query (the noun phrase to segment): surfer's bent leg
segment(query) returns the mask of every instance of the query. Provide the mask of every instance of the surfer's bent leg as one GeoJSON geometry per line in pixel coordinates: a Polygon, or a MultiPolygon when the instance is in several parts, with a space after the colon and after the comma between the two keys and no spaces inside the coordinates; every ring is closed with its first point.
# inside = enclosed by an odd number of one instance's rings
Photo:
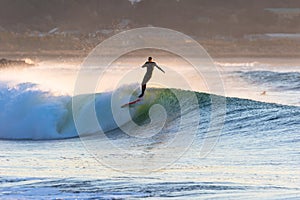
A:
{"type": "Polygon", "coordinates": [[[142,87],[142,92],[139,96],[139,98],[143,97],[146,87],[146,84],[143,84],[142,87]]]}

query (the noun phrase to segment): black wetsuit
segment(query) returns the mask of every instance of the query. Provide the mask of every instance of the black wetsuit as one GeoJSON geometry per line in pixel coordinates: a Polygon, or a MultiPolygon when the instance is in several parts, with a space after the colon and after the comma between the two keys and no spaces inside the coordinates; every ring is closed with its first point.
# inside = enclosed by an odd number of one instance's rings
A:
{"type": "Polygon", "coordinates": [[[156,67],[162,71],[163,72],[164,72],[155,62],[151,62],[149,61],[145,63],[142,67],[142,68],[147,67],[147,71],[143,79],[142,84],[142,92],[139,97],[139,98],[143,97],[146,87],[147,82],[151,79],[154,68],[155,67],[156,67]]]}

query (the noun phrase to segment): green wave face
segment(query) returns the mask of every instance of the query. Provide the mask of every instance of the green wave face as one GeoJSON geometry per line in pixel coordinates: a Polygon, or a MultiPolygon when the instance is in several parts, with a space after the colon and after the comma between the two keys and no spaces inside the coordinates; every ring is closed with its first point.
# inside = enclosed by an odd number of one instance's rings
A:
{"type": "Polygon", "coordinates": [[[153,105],[158,104],[162,106],[165,110],[167,114],[167,121],[171,121],[176,118],[180,117],[182,114],[186,114],[181,109],[180,103],[178,99],[185,99],[184,106],[190,108],[186,110],[193,111],[191,110],[207,107],[209,107],[211,103],[211,99],[209,94],[190,91],[175,89],[167,89],[149,88],[147,92],[142,101],[134,105],[130,106],[130,111],[133,121],[139,125],[149,122],[149,110],[153,105]],[[192,95],[195,95],[197,99],[197,102],[189,101],[189,97],[192,95]]]}

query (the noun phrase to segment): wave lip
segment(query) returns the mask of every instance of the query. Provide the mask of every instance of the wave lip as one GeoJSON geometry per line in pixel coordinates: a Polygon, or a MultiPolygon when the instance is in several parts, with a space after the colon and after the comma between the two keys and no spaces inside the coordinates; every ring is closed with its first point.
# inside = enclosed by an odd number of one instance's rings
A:
{"type": "Polygon", "coordinates": [[[261,66],[262,64],[258,62],[214,62],[215,64],[220,66],[223,67],[250,67],[261,66]]]}

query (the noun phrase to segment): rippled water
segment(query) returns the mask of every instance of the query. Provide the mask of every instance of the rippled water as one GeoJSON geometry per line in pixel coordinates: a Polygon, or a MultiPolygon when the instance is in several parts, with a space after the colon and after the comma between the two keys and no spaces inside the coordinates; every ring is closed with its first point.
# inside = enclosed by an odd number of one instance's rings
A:
{"type": "MultiPolygon", "coordinates": [[[[207,136],[211,113],[211,95],[197,92],[198,107],[188,101],[190,117],[190,123],[200,115],[199,128],[188,151],[178,158],[174,153],[182,150],[182,146],[172,147],[164,146],[165,142],[173,138],[178,130],[181,112],[168,89],[148,89],[148,96],[157,97],[131,108],[134,119],[139,124],[146,124],[150,121],[147,115],[139,115],[147,111],[154,102],[163,105],[167,111],[168,117],[161,134],[150,140],[134,140],[123,133],[109,117],[109,113],[102,114],[100,110],[97,115],[109,128],[106,135],[120,151],[112,151],[103,139],[92,134],[85,137],[90,141],[96,151],[101,151],[101,156],[107,155],[106,160],[96,159],[81,138],[69,138],[76,136],[74,125],[70,119],[70,97],[66,95],[55,95],[36,88],[34,84],[25,83],[12,87],[3,82],[1,86],[0,99],[3,111],[0,115],[1,128],[0,153],[0,199],[137,199],[143,198],[156,199],[258,199],[298,199],[300,195],[300,127],[299,118],[300,114],[299,99],[294,98],[299,92],[299,72],[292,67],[278,70],[262,63],[219,63],[220,67],[227,69],[223,73],[225,87],[232,96],[239,97],[239,86],[242,87],[240,97],[245,97],[249,88],[248,99],[226,97],[225,123],[220,136],[216,135],[218,142],[211,152],[205,157],[201,157],[200,153],[203,142],[207,136]],[[140,173],[129,173],[122,171],[122,162],[125,170],[130,160],[132,165],[145,167],[152,164],[149,160],[141,163],[124,151],[130,149],[135,149],[147,155],[157,149],[169,148],[169,156],[159,162],[169,164],[152,172],[140,173]],[[282,94],[278,100],[273,98],[282,94]],[[23,140],[28,139],[44,139],[42,140],[23,140]],[[53,131],[49,131],[54,123],[53,131]],[[64,137],[69,139],[57,140],[64,137]],[[199,108],[199,112],[193,111],[199,108]],[[113,170],[117,166],[118,170],[113,170]]],[[[96,106],[101,107],[109,96],[98,94],[96,98],[96,106]]],[[[182,131],[191,138],[190,124],[184,124],[182,131]]],[[[188,95],[191,91],[185,91],[182,95],[188,95]]],[[[84,101],[85,105],[91,105],[84,101]]],[[[153,163],[154,166],[161,163],[153,163]]]]}

